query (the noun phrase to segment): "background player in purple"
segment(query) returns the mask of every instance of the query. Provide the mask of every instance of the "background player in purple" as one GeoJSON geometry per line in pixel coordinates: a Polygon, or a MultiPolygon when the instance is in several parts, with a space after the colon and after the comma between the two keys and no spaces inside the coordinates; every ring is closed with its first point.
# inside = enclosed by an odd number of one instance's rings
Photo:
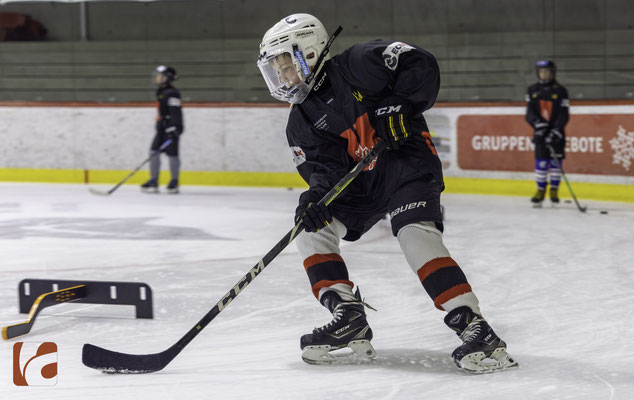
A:
{"type": "Polygon", "coordinates": [[[569,100],[566,88],[556,81],[556,66],[554,62],[549,60],[544,60],[536,62],[536,70],[539,81],[529,87],[526,97],[527,104],[526,115],[526,120],[534,129],[533,143],[535,144],[535,171],[537,186],[537,190],[531,201],[537,207],[541,207],[544,199],[550,173],[550,189],[549,196],[553,204],[559,203],[558,189],[561,179],[561,166],[565,157],[565,133],[564,129],[569,119],[569,100]],[[552,157],[549,146],[554,150],[560,165],[552,157]]]}
{"type": "Polygon", "coordinates": [[[306,233],[298,236],[297,241],[314,296],[334,315],[330,322],[301,337],[302,358],[309,363],[328,363],[338,359],[330,351],[346,347],[353,349],[350,357],[362,360],[372,359],[376,353],[370,342],[373,336],[365,314],[365,304],[350,277],[339,247],[339,240],[356,241],[387,213],[391,216],[392,229],[408,262],[437,308],[446,312],[445,323],[459,335],[464,343],[451,354],[457,366],[471,372],[488,372],[518,365],[506,352],[506,344],[493,331],[482,315],[477,298],[457,262],[451,257],[442,240],[443,224],[440,207],[440,194],[444,188],[441,164],[422,113],[434,105],[440,86],[439,68],[434,56],[419,47],[401,42],[379,40],[355,45],[330,59],[327,49],[334,37],[329,40],[324,24],[309,14],[295,14],[283,19],[266,32],[260,46],[258,65],[273,98],[292,103],[286,134],[298,171],[310,188],[300,195],[295,219],[304,221],[306,233]],[[380,140],[387,141],[388,148],[349,185],[346,191],[328,207],[317,204],[324,194],[380,140]]]}

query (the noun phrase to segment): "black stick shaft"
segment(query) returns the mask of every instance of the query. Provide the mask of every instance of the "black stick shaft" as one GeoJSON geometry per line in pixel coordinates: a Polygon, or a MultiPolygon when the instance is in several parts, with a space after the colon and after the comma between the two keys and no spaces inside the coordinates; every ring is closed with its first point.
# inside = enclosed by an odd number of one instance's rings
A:
{"type": "Polygon", "coordinates": [[[173,141],[169,139],[163,143],[158,150],[153,151],[148,158],[147,158],[133,170],[122,180],[107,192],[108,196],[115,191],[135,174],[147,163],[154,157],[159,155],[161,151],[168,147],[173,141]]]}
{"type": "MultiPolygon", "coordinates": [[[[252,282],[270,263],[274,259],[303,231],[303,223],[300,221],[245,275],[238,282],[230,291],[226,293],[218,303],[186,334],[176,344],[179,348],[178,353],[231,302],[236,298],[238,294],[252,282]]],[[[379,153],[385,149],[385,144],[380,140],[368,154],[331,189],[319,202],[328,205],[343,192],[348,185],[370,164],[379,153]]]]}
{"type": "MultiPolygon", "coordinates": [[[[83,363],[89,367],[112,373],[142,373],[155,372],[162,369],[168,364],[230,303],[284,250],[303,229],[303,224],[301,219],[262,259],[242,277],[234,287],[222,297],[220,301],[193,327],[180,339],[168,349],[158,353],[142,355],[137,355],[114,352],[88,344],[84,344],[82,359],[83,363]]],[[[318,203],[328,205],[343,192],[346,188],[386,147],[383,141],[379,141],[369,153],[330,190],[318,203]]]]}

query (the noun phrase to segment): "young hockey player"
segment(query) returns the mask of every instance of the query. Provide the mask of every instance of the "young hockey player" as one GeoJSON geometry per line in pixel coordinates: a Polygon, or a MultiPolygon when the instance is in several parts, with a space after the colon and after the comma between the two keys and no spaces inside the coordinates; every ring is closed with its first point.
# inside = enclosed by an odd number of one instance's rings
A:
{"type": "Polygon", "coordinates": [[[518,365],[506,352],[506,344],[493,331],[480,312],[478,301],[457,262],[452,259],[442,240],[443,226],[440,207],[440,194],[444,188],[441,165],[422,112],[432,107],[437,97],[440,81],[438,63],[430,53],[414,45],[381,40],[358,44],[330,59],[327,50],[337,33],[330,40],[322,23],[309,14],[294,14],[278,22],[264,34],[257,63],[273,98],[292,103],[286,133],[298,171],[310,188],[300,195],[295,219],[303,221],[306,233],[298,236],[297,242],[314,295],[333,315],[332,321],[301,337],[302,358],[308,363],[329,363],[338,358],[329,352],[346,347],[353,349],[351,357],[362,360],[373,359],[372,331],[367,322],[363,301],[357,288],[355,293],[344,260],[340,255],[339,240],[356,241],[387,213],[391,215],[392,229],[408,262],[437,308],[446,312],[445,323],[458,334],[463,343],[451,354],[458,367],[471,372],[488,372],[518,365]],[[380,140],[386,141],[389,147],[347,187],[345,192],[329,206],[316,205],[322,196],[380,140]]]}
{"type": "MultiPolygon", "coordinates": [[[[158,108],[158,118],[156,124],[156,133],[150,148],[151,153],[157,151],[165,141],[170,140],[173,142],[163,150],[168,156],[171,178],[167,188],[168,193],[178,193],[179,189],[179,172],[180,168],[179,149],[179,138],[184,130],[180,92],[171,83],[178,78],[175,69],[171,67],[161,65],[156,68],[154,76],[154,81],[158,87],[156,93],[158,108]]],[[[141,186],[142,191],[156,193],[158,192],[158,182],[160,170],[160,154],[150,158],[150,179],[141,186]]]]}
{"type": "Polygon", "coordinates": [[[533,142],[535,146],[535,171],[537,186],[537,191],[531,200],[535,207],[541,207],[544,200],[550,172],[550,199],[553,205],[559,203],[558,189],[561,178],[561,165],[565,156],[565,134],[564,129],[569,119],[569,100],[566,88],[556,81],[556,64],[549,60],[536,62],[536,70],[539,82],[529,87],[526,97],[527,104],[526,115],[526,120],[534,129],[533,142]],[[550,147],[554,150],[559,163],[551,156],[550,147]]]}

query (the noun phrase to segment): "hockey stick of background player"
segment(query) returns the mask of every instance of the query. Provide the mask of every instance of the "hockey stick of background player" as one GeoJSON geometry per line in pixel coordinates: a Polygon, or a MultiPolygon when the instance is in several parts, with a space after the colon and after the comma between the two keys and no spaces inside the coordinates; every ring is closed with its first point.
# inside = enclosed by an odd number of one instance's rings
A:
{"type": "Polygon", "coordinates": [[[561,172],[563,178],[576,205],[580,212],[585,213],[587,209],[587,206],[582,207],[579,203],[566,176],[563,170],[557,154],[555,152],[552,146],[547,145],[552,158],[561,172]]]}
{"type": "Polygon", "coordinates": [[[147,159],[146,159],[123,179],[112,188],[106,192],[100,191],[93,188],[89,189],[91,193],[98,195],[102,195],[106,196],[112,194],[116,190],[122,185],[137,172],[147,163],[154,157],[157,156],[166,148],[172,143],[172,139],[168,139],[158,149],[153,151],[147,159]]]}
{"type": "MultiPolygon", "coordinates": [[[[180,339],[168,349],[158,353],[142,355],[118,353],[89,344],[84,344],[82,354],[82,362],[87,366],[108,373],[119,373],[124,374],[156,372],[166,367],[203,329],[261,273],[264,269],[303,229],[303,222],[300,220],[252,269],[247,272],[229,292],[225,294],[217,304],[192,328],[180,339]]],[[[379,141],[369,153],[330,190],[318,203],[328,205],[340,195],[344,190],[373,160],[379,153],[385,149],[384,141],[379,141]]]]}

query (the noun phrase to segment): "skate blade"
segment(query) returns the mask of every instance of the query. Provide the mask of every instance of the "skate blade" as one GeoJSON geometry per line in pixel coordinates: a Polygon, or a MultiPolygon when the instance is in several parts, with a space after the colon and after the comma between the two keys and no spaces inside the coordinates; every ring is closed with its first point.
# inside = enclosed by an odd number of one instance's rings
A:
{"type": "Polygon", "coordinates": [[[490,357],[486,357],[485,352],[477,352],[469,354],[456,363],[459,368],[467,372],[477,374],[491,373],[519,366],[517,362],[508,355],[505,348],[501,347],[493,351],[490,357]]]}
{"type": "Polygon", "coordinates": [[[179,193],[179,189],[167,189],[167,193],[170,194],[177,194],[179,193]]]}
{"type": "Polygon", "coordinates": [[[347,346],[340,349],[333,349],[330,345],[314,346],[308,346],[304,348],[302,355],[303,361],[309,364],[316,365],[347,364],[358,364],[370,362],[376,357],[376,352],[371,344],[369,340],[359,340],[355,341],[351,341],[347,346]],[[341,352],[337,350],[343,350],[348,349],[353,351],[341,352]]]}
{"type": "Polygon", "coordinates": [[[158,188],[141,188],[141,191],[144,193],[154,194],[159,193],[159,192],[158,188]]]}
{"type": "Polygon", "coordinates": [[[543,204],[543,202],[538,202],[540,203],[533,203],[532,207],[535,208],[542,208],[543,204]]]}

